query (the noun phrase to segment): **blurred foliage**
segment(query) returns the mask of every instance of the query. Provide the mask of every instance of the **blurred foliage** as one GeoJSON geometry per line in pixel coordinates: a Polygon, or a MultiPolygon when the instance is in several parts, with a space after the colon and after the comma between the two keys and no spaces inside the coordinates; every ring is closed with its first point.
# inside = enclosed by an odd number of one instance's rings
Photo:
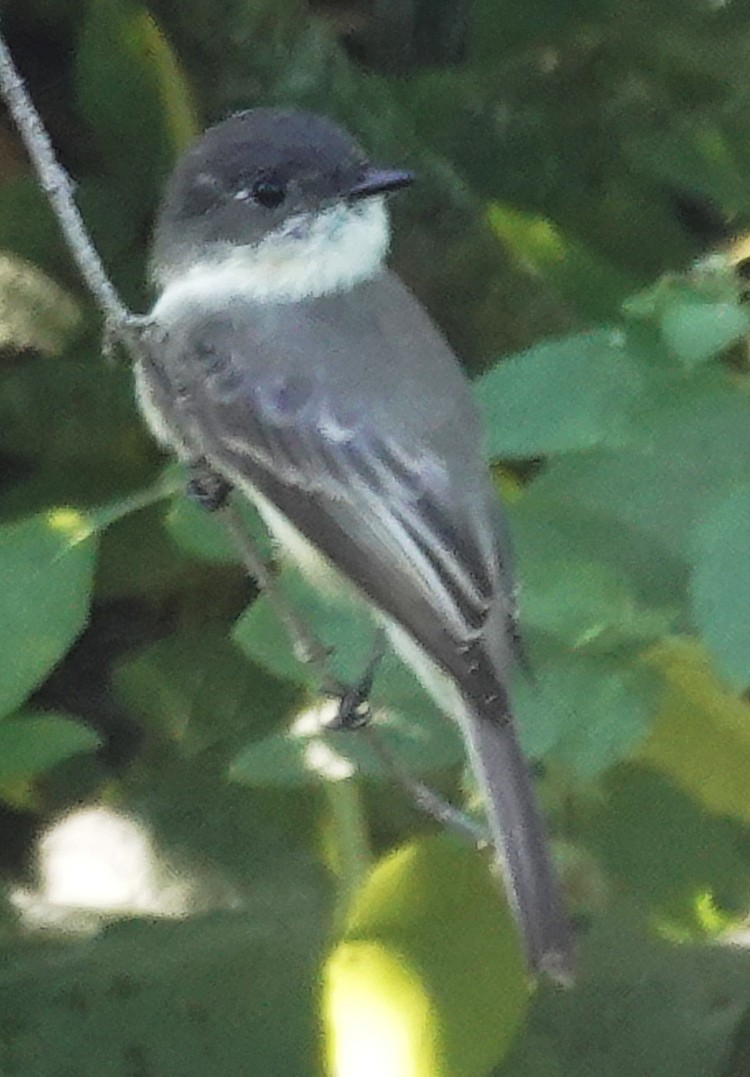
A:
{"type": "MultiPolygon", "coordinates": [[[[750,225],[750,13],[739,1],[383,0],[306,3],[302,0],[5,0],[2,23],[115,283],[138,311],[148,309],[147,243],[160,188],[174,158],[202,125],[238,107],[280,102],[323,110],[352,128],[377,160],[415,167],[421,183],[394,203],[394,264],[429,307],[471,370],[500,484],[512,491],[509,509],[532,676],[517,676],[516,709],[581,937],[581,978],[571,991],[525,984],[514,929],[481,855],[433,831],[364,737],[319,729],[317,687],[267,602],[247,580],[222,529],[183,497],[184,475],[160,456],[135,413],[129,369],[101,361],[98,320],[8,121],[0,123],[0,837],[5,888],[0,904],[0,1072],[18,1076],[257,1073],[413,1077],[746,1077],[750,1063],[750,958],[737,945],[750,903],[750,397],[743,230],[750,225]],[[28,836],[80,802],[104,802],[141,822],[169,863],[199,887],[188,916],[174,923],[136,915],[85,940],[44,936],[24,924],[18,885],[28,883],[28,836]]],[[[372,691],[386,746],[414,776],[473,808],[462,781],[462,745],[405,668],[388,655],[372,691]]],[[[355,679],[370,655],[373,626],[284,567],[278,580],[296,610],[330,648],[337,677],[355,679]]],[[[246,526],[269,558],[274,554],[253,511],[246,526]]]]}

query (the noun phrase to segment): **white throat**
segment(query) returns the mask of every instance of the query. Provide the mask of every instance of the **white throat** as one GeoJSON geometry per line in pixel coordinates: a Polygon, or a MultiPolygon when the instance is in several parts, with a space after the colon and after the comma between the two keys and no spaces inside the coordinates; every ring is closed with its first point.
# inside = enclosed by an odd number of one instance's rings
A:
{"type": "Polygon", "coordinates": [[[345,290],[375,275],[381,267],[389,245],[390,229],[384,197],[374,197],[355,207],[340,205],[321,212],[311,222],[303,217],[289,219],[284,227],[253,246],[225,246],[205,259],[184,267],[157,269],[155,276],[162,291],[151,313],[157,321],[167,321],[187,304],[221,304],[234,295],[262,303],[293,302],[345,290]]]}

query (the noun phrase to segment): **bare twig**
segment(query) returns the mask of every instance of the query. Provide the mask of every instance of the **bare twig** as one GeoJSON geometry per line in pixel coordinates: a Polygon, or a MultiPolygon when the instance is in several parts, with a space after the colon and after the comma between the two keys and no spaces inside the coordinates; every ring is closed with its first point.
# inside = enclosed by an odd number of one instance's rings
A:
{"type": "Polygon", "coordinates": [[[92,295],[114,330],[121,326],[125,344],[131,345],[130,338],[125,329],[132,317],[115,290],[90,239],[74,199],[72,181],[57,160],[48,134],[37,111],[28,94],[5,41],[0,34],[0,91],[18,128],[42,188],[48,199],[65,237],[69,249],[92,295]]]}
{"type": "MultiPolygon", "coordinates": [[[[143,321],[125,306],[110,279],[88,233],[74,198],[74,184],[57,159],[46,129],[27,91],[3,37],[0,32],[0,90],[19,131],[41,186],[49,201],[73,258],[91,294],[105,317],[108,337],[117,338],[133,358],[153,364],[154,358],[144,342],[140,331],[143,321]]],[[[297,655],[316,669],[323,693],[336,696],[342,689],[328,669],[328,652],[283,598],[268,567],[255,551],[239,515],[232,506],[226,506],[217,512],[237,548],[245,568],[267,594],[284,625],[297,655]]],[[[469,818],[412,777],[373,729],[369,728],[366,735],[384,765],[419,807],[439,822],[460,832],[474,842],[485,840],[484,831],[469,818]]]]}
{"type": "Polygon", "coordinates": [[[487,844],[490,840],[487,830],[466,813],[456,808],[412,775],[373,727],[368,725],[364,727],[361,734],[367,737],[371,747],[385,768],[405,790],[418,808],[435,820],[475,844],[487,844]]]}
{"type": "Polygon", "coordinates": [[[343,687],[331,674],[328,667],[329,653],[324,644],[318,639],[286,600],[268,566],[255,548],[239,513],[230,503],[216,511],[215,515],[222,521],[238,552],[246,570],[257,582],[261,590],[265,593],[275,612],[283,624],[298,659],[314,668],[318,677],[320,690],[326,695],[337,696],[343,687]]]}

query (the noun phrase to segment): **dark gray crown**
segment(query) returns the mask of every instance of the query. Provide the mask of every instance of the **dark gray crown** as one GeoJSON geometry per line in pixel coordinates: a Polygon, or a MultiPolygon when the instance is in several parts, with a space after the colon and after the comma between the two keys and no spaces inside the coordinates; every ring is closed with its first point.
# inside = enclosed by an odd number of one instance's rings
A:
{"type": "Polygon", "coordinates": [[[330,120],[305,111],[261,108],[237,113],[206,131],[180,160],[170,180],[157,223],[154,251],[155,265],[173,262],[180,252],[197,244],[254,243],[289,216],[316,209],[345,196],[367,175],[367,159],[353,138],[330,120]]]}

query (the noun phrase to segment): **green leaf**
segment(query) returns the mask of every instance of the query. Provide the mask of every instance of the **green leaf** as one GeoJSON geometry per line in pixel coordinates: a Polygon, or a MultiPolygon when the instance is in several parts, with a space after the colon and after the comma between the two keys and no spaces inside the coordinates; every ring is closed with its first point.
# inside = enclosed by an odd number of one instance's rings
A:
{"type": "Polygon", "coordinates": [[[164,505],[153,505],[141,511],[131,512],[108,525],[102,537],[96,577],[96,598],[106,600],[128,596],[138,596],[148,601],[157,601],[185,590],[187,583],[196,577],[195,563],[172,544],[164,533],[164,505]]]}
{"type": "Polygon", "coordinates": [[[710,503],[705,509],[694,536],[694,566],[690,584],[690,594],[694,619],[702,639],[715,657],[721,671],[733,686],[744,689],[750,684],[750,530],[750,482],[737,486],[717,503],[710,503]]]}
{"type": "Polygon", "coordinates": [[[687,367],[704,362],[722,353],[732,344],[750,332],[750,317],[737,298],[733,301],[710,301],[703,297],[687,295],[681,299],[670,303],[661,315],[661,329],[668,347],[687,367]]]}
{"type": "Polygon", "coordinates": [[[298,695],[290,686],[273,678],[248,660],[223,632],[208,628],[200,631],[176,633],[122,662],[115,671],[115,687],[126,705],[137,712],[153,726],[177,742],[185,755],[195,755],[216,744],[243,745],[251,734],[258,739],[287,713],[298,695]]]}
{"type": "Polygon", "coordinates": [[[76,357],[37,358],[23,362],[3,376],[3,394],[0,398],[0,444],[6,451],[53,462],[63,460],[67,467],[80,467],[92,458],[105,462],[110,471],[129,464],[132,471],[143,470],[148,461],[148,444],[139,427],[134,406],[132,372],[125,366],[106,366],[97,352],[89,358],[80,359],[80,348],[76,357]],[[29,421],[30,414],[36,418],[33,423],[29,421]]]}
{"type": "Polygon", "coordinates": [[[522,611],[523,622],[528,628],[556,636],[575,649],[585,648],[610,649],[617,644],[647,641],[660,636],[669,629],[672,617],[669,611],[659,612],[642,607],[623,578],[609,566],[593,561],[555,560],[549,557],[533,561],[526,557],[521,560],[521,577],[524,583],[522,611]]]}
{"type": "MultiPolygon", "coordinates": [[[[354,732],[321,732],[320,717],[312,713],[297,721],[291,731],[281,731],[251,746],[236,759],[232,773],[238,780],[255,785],[288,785],[309,784],[321,776],[337,779],[357,772],[376,778],[393,780],[365,737],[354,732]]],[[[375,712],[383,711],[378,731],[385,744],[409,770],[420,773],[455,763],[462,757],[460,740],[453,724],[440,715],[412,674],[390,653],[378,665],[369,698],[375,712]]],[[[354,686],[360,682],[374,655],[376,632],[371,615],[358,603],[316,590],[297,570],[286,569],[279,578],[280,590],[293,612],[328,650],[327,667],[343,685],[354,686]]],[[[320,693],[320,671],[297,660],[289,636],[267,597],[261,596],[235,625],[234,638],[244,652],[275,675],[320,693]]],[[[335,714],[335,704],[330,702],[324,715],[331,720],[335,714]]]]}
{"type": "Polygon", "coordinates": [[[138,191],[143,200],[141,210],[144,218],[158,194],[161,183],[173,160],[176,151],[183,149],[197,133],[197,125],[188,85],[168,44],[146,8],[129,0],[98,0],[88,6],[75,58],[75,74],[78,103],[109,175],[118,178],[131,195],[138,191]]]}
{"type": "Polygon", "coordinates": [[[372,1073],[481,1076],[507,1052],[527,1008],[528,989],[513,919],[480,855],[443,836],[410,843],[381,861],[371,873],[354,902],[344,936],[328,960],[324,980],[324,1009],[331,1070],[344,1077],[361,1074],[364,1057],[372,1073]]]}
{"type": "Polygon", "coordinates": [[[119,1077],[136,1072],[201,1077],[213,1072],[232,1076],[246,1073],[249,1059],[253,1070],[267,1077],[285,1077],[314,1071],[316,1019],[314,1008],[319,931],[292,915],[286,920],[267,912],[262,918],[256,910],[251,914],[223,913],[175,922],[127,922],[110,928],[102,937],[39,949],[39,943],[4,956],[0,985],[0,1025],[11,1032],[0,1042],[0,1070],[37,1077],[59,1077],[64,1073],[119,1077]]]}
{"type": "Polygon", "coordinates": [[[653,672],[625,652],[620,660],[605,656],[584,655],[563,650],[534,665],[532,682],[518,677],[513,698],[524,749],[534,759],[551,752],[581,778],[592,778],[629,755],[646,734],[653,719],[659,695],[659,679],[653,672]]]}
{"type": "Polygon", "coordinates": [[[493,458],[529,458],[551,453],[572,451],[604,444],[620,444],[628,441],[630,419],[643,391],[642,376],[637,362],[628,354],[624,335],[618,331],[601,329],[540,344],[526,352],[503,360],[474,383],[474,389],[488,432],[488,449],[493,458]]]}
{"type": "Polygon", "coordinates": [[[689,280],[672,274],[664,276],[649,288],[629,298],[624,305],[625,312],[633,318],[656,323],[669,353],[686,367],[693,367],[718,356],[732,344],[750,333],[750,317],[742,304],[738,282],[731,267],[717,269],[707,262],[702,268],[696,270],[689,280]]]}
{"type": "Polygon", "coordinates": [[[661,771],[710,811],[750,824],[750,805],[747,794],[750,783],[750,706],[727,689],[718,679],[703,650],[694,640],[672,639],[652,649],[648,655],[648,662],[662,677],[665,688],[657,713],[652,733],[639,750],[639,759],[661,771]]]}
{"type": "Polygon", "coordinates": [[[97,734],[71,717],[55,714],[29,712],[0,720],[0,781],[12,781],[34,777],[64,760],[81,753],[95,750],[101,742],[97,734]]]}
{"type": "MultiPolygon", "coordinates": [[[[240,559],[235,547],[221,523],[187,496],[181,495],[174,499],[164,519],[164,526],[171,539],[184,551],[196,557],[217,563],[236,564],[240,559]]],[[[258,555],[266,562],[273,556],[273,546],[267,529],[255,508],[243,499],[237,506],[247,532],[258,555]]]]}
{"type": "Polygon", "coordinates": [[[698,936],[705,934],[705,927],[698,921],[696,906],[698,899],[708,894],[732,898],[736,911],[740,910],[747,896],[750,875],[743,846],[747,834],[740,825],[707,813],[697,801],[680,790],[665,777],[649,767],[624,764],[607,775],[597,790],[597,802],[581,826],[582,839],[596,854],[610,879],[615,880],[623,893],[634,896],[651,917],[656,910],[672,924],[698,936]]]}
{"type": "Polygon", "coordinates": [[[87,622],[97,544],[88,518],[72,509],[60,508],[0,528],[0,592],[2,599],[0,622],[0,715],[16,710],[33,689],[37,687],[65,653],[87,622]]]}
{"type": "MultiPolygon", "coordinates": [[[[277,586],[285,603],[331,652],[328,666],[332,673],[346,683],[357,683],[369,664],[375,643],[375,627],[372,619],[363,607],[315,588],[294,568],[283,570],[278,578],[277,586]]],[[[232,636],[243,651],[276,676],[315,688],[319,687],[319,674],[312,666],[303,664],[295,657],[293,644],[285,627],[279,619],[268,597],[263,595],[246,610],[235,626],[232,636]]]]}
{"type": "MultiPolygon", "coordinates": [[[[556,1077],[646,1077],[706,1077],[720,1074],[737,1025],[750,1002],[750,959],[744,948],[725,946],[677,946],[651,940],[643,929],[635,930],[621,906],[608,917],[600,917],[592,933],[582,940],[579,984],[571,991],[540,990],[531,1013],[529,1044],[538,1049],[540,1039],[557,1062],[556,1077]]],[[[549,1070],[523,1066],[524,1042],[497,1077],[545,1077],[549,1070]]]]}
{"type": "Polygon", "coordinates": [[[684,560],[691,558],[694,525],[704,516],[706,504],[745,479],[750,472],[750,403],[745,396],[725,386],[704,386],[700,384],[674,384],[671,395],[660,398],[657,409],[649,419],[648,436],[634,444],[627,453],[601,449],[587,455],[555,461],[531,486],[535,497],[553,499],[590,512],[604,513],[644,533],[646,537],[661,544],[671,556],[684,560]]]}
{"type": "Polygon", "coordinates": [[[527,604],[538,601],[540,588],[559,586],[545,570],[545,563],[566,562],[599,565],[613,572],[618,590],[623,584],[633,596],[639,611],[645,606],[647,618],[671,609],[673,617],[683,602],[688,568],[675,558],[667,555],[662,545],[633,526],[623,522],[614,511],[599,510],[582,504],[561,485],[559,497],[554,483],[537,480],[527,486],[521,499],[507,506],[514,548],[517,552],[521,615],[527,618],[527,604]],[[539,583],[530,582],[538,575],[539,583]]]}

